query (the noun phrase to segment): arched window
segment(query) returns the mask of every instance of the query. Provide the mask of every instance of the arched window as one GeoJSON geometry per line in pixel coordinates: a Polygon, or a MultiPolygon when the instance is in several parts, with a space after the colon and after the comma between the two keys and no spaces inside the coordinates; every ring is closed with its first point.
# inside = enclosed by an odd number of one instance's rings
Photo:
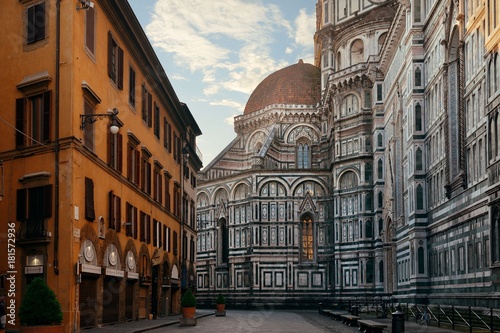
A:
{"type": "Polygon", "coordinates": [[[351,66],[365,61],[364,52],[364,44],[362,40],[360,39],[356,39],[351,45],[351,51],[350,55],[351,59],[351,66]]]}
{"type": "Polygon", "coordinates": [[[378,162],[378,180],[383,179],[383,164],[382,159],[379,159],[378,162]]]}
{"type": "Polygon", "coordinates": [[[371,211],[373,209],[372,206],[372,201],[370,193],[367,193],[365,197],[365,210],[367,211],[371,211]]]}
{"type": "Polygon", "coordinates": [[[219,236],[221,237],[219,242],[220,246],[221,262],[223,264],[227,264],[229,261],[229,234],[225,219],[221,219],[219,222],[220,227],[220,231],[219,236]]]}
{"type": "Polygon", "coordinates": [[[416,151],[415,158],[416,170],[418,171],[422,171],[423,169],[423,154],[421,149],[419,146],[416,151]]]}
{"type": "Polygon", "coordinates": [[[414,22],[419,23],[417,22],[421,22],[421,0],[414,0],[414,22]]]}
{"type": "Polygon", "coordinates": [[[336,70],[338,70],[342,69],[341,58],[341,53],[339,50],[337,53],[337,66],[336,70]]]}
{"type": "Polygon", "coordinates": [[[371,142],[370,138],[366,138],[365,140],[365,144],[366,152],[371,152],[372,148],[371,150],[371,142]]]}
{"type": "Polygon", "coordinates": [[[365,166],[365,182],[371,182],[372,180],[372,164],[370,163],[366,163],[365,166]]]}
{"type": "Polygon", "coordinates": [[[496,92],[499,87],[500,75],[500,66],[498,58],[498,53],[496,53],[494,57],[494,64],[493,83],[493,90],[496,92]]]}
{"type": "Polygon", "coordinates": [[[370,239],[373,238],[373,224],[371,219],[368,219],[365,223],[365,237],[370,239]]]}
{"type": "Polygon", "coordinates": [[[383,137],[381,133],[378,133],[377,139],[377,143],[378,147],[382,147],[383,145],[383,137]]]}
{"type": "Polygon", "coordinates": [[[369,258],[366,262],[366,283],[373,283],[374,275],[374,262],[373,258],[369,258]]]}
{"type": "Polygon", "coordinates": [[[314,257],[313,228],[313,221],[310,215],[306,215],[302,218],[301,225],[301,243],[302,247],[301,252],[301,261],[313,261],[314,257]]]}
{"type": "Polygon", "coordinates": [[[384,267],[383,260],[380,260],[379,265],[379,282],[382,283],[384,282],[384,267]]]}
{"type": "Polygon", "coordinates": [[[416,206],[417,210],[421,210],[424,209],[423,198],[423,188],[420,184],[417,186],[416,193],[417,202],[416,206]]]}
{"type": "Polygon", "coordinates": [[[381,34],[378,40],[378,52],[380,53],[385,42],[387,35],[387,33],[382,33],[384,34],[381,34]]]}
{"type": "Polygon", "coordinates": [[[414,80],[415,81],[414,83],[415,87],[418,87],[422,85],[422,73],[420,68],[418,67],[416,67],[414,75],[415,75],[414,80]]]}
{"type": "Polygon", "coordinates": [[[491,229],[492,235],[491,245],[492,251],[492,262],[496,262],[496,263],[500,262],[500,205],[496,205],[492,210],[491,225],[492,231],[491,229]]]}
{"type": "MultiPolygon", "coordinates": [[[[459,117],[459,104],[462,92],[460,83],[461,77],[459,74],[465,63],[469,64],[471,59],[467,59],[466,53],[463,63],[461,57],[459,56],[460,40],[458,28],[454,28],[450,42],[449,55],[448,82],[448,86],[444,89],[448,89],[449,102],[448,103],[448,122],[449,128],[448,132],[449,152],[450,156],[459,155],[463,150],[463,141],[460,136],[461,129],[465,128],[463,117],[459,117]]],[[[454,179],[464,167],[462,164],[462,158],[452,159],[449,168],[451,179],[454,179]]]]}
{"type": "Polygon", "coordinates": [[[415,130],[418,131],[422,131],[422,108],[420,104],[421,103],[417,103],[415,107],[415,130]]]}
{"type": "Polygon", "coordinates": [[[378,208],[382,208],[383,206],[383,192],[381,191],[379,191],[378,196],[378,208]]]}
{"type": "Polygon", "coordinates": [[[341,108],[341,116],[350,116],[350,115],[358,113],[359,109],[359,101],[356,95],[352,94],[350,94],[344,98],[341,108]]]}
{"type": "Polygon", "coordinates": [[[298,143],[296,148],[297,150],[297,155],[296,153],[297,159],[297,168],[299,169],[303,169],[310,168],[310,148],[307,142],[301,142],[299,143],[298,143]]]}
{"type": "Polygon", "coordinates": [[[383,229],[383,221],[381,217],[378,222],[378,225],[379,235],[382,233],[383,229]]]}
{"type": "Polygon", "coordinates": [[[424,274],[425,272],[425,263],[424,250],[422,246],[420,246],[417,251],[418,269],[418,274],[424,274]]]}

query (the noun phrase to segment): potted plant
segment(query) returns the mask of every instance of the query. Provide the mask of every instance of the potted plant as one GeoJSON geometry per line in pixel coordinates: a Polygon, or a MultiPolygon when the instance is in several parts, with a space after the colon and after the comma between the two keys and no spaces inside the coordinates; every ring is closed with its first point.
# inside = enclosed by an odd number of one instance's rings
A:
{"type": "Polygon", "coordinates": [[[64,332],[64,327],[62,324],[63,316],[60,303],[56,297],[55,293],[50,289],[44,279],[40,277],[36,277],[28,286],[26,292],[22,300],[19,310],[19,315],[21,326],[20,332],[25,333],[29,333],[33,332],[40,333],[64,332]]]}
{"type": "Polygon", "coordinates": [[[221,294],[219,294],[217,298],[216,303],[217,312],[223,312],[225,309],[225,299],[223,295],[221,294]]]}
{"type": "Polygon", "coordinates": [[[181,299],[182,314],[183,318],[194,318],[194,316],[196,309],[196,299],[194,295],[191,290],[192,289],[187,289],[181,299]]]}

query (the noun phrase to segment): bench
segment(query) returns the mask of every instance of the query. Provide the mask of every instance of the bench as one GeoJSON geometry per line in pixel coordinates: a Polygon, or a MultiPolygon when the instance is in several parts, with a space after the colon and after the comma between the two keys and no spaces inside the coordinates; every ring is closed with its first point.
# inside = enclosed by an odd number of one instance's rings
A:
{"type": "Polygon", "coordinates": [[[343,315],[347,315],[346,313],[342,312],[338,312],[330,311],[330,317],[335,320],[338,321],[342,319],[341,316],[343,315]]]}
{"type": "Polygon", "coordinates": [[[343,314],[340,316],[342,319],[342,323],[351,326],[357,326],[357,322],[360,318],[359,316],[355,316],[347,314],[343,314]]]}
{"type": "Polygon", "coordinates": [[[331,317],[332,310],[326,309],[322,309],[321,312],[322,315],[329,317],[331,317]]]}
{"type": "Polygon", "coordinates": [[[386,326],[388,325],[370,320],[357,320],[357,324],[359,325],[359,330],[365,333],[382,333],[383,329],[388,327],[386,326]]]}

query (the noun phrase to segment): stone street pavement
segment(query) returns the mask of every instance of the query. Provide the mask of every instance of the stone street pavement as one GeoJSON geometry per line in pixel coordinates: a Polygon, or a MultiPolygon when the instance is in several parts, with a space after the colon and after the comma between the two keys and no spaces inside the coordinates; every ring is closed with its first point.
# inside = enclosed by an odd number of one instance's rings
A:
{"type": "MultiPolygon", "coordinates": [[[[216,317],[213,310],[198,309],[196,314],[197,320],[197,326],[180,326],[179,322],[180,316],[171,316],[154,320],[144,320],[105,326],[81,331],[84,333],[132,333],[149,332],[153,333],[166,332],[184,332],[245,333],[257,332],[262,333],[299,333],[321,333],[325,332],[348,333],[360,333],[357,327],[351,327],[321,315],[316,310],[279,310],[271,309],[249,310],[235,310],[227,309],[225,317],[216,317]]],[[[451,333],[455,331],[432,326],[427,326],[405,321],[405,333],[451,333]]],[[[383,333],[392,333],[391,319],[385,319],[369,318],[379,322],[384,323],[388,326],[383,333]]]]}

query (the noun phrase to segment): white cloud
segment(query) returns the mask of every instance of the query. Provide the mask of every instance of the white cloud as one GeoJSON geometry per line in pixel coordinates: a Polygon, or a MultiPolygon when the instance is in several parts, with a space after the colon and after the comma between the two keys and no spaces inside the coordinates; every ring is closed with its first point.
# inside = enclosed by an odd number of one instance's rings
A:
{"type": "Polygon", "coordinates": [[[228,124],[229,125],[234,126],[234,117],[238,116],[236,115],[237,114],[233,115],[224,119],[224,123],[228,124]]]}
{"type": "Polygon", "coordinates": [[[168,53],[172,53],[176,65],[189,68],[192,72],[200,70],[203,74],[204,94],[210,96],[225,90],[249,94],[266,75],[287,65],[285,61],[276,61],[271,55],[271,46],[276,43],[275,34],[280,31],[290,38],[292,43],[294,37],[293,28],[276,5],[254,1],[232,0],[158,0],[154,8],[151,22],[146,29],[147,34],[154,46],[168,53]]]}
{"type": "Polygon", "coordinates": [[[189,81],[189,79],[183,76],[178,74],[173,74],[175,75],[171,75],[171,78],[174,80],[185,81],[189,81]]]}
{"type": "Polygon", "coordinates": [[[293,50],[289,47],[288,47],[285,49],[285,53],[288,54],[294,53],[293,52],[293,50]]]}
{"type": "Polygon", "coordinates": [[[244,107],[245,106],[240,103],[235,101],[224,99],[223,100],[210,102],[209,104],[213,106],[224,106],[229,107],[243,111],[244,107]]]}
{"type": "Polygon", "coordinates": [[[313,43],[313,38],[315,31],[316,18],[315,13],[308,15],[305,9],[301,9],[295,21],[296,30],[295,31],[295,41],[298,45],[302,46],[313,47],[314,41],[313,43]]]}

